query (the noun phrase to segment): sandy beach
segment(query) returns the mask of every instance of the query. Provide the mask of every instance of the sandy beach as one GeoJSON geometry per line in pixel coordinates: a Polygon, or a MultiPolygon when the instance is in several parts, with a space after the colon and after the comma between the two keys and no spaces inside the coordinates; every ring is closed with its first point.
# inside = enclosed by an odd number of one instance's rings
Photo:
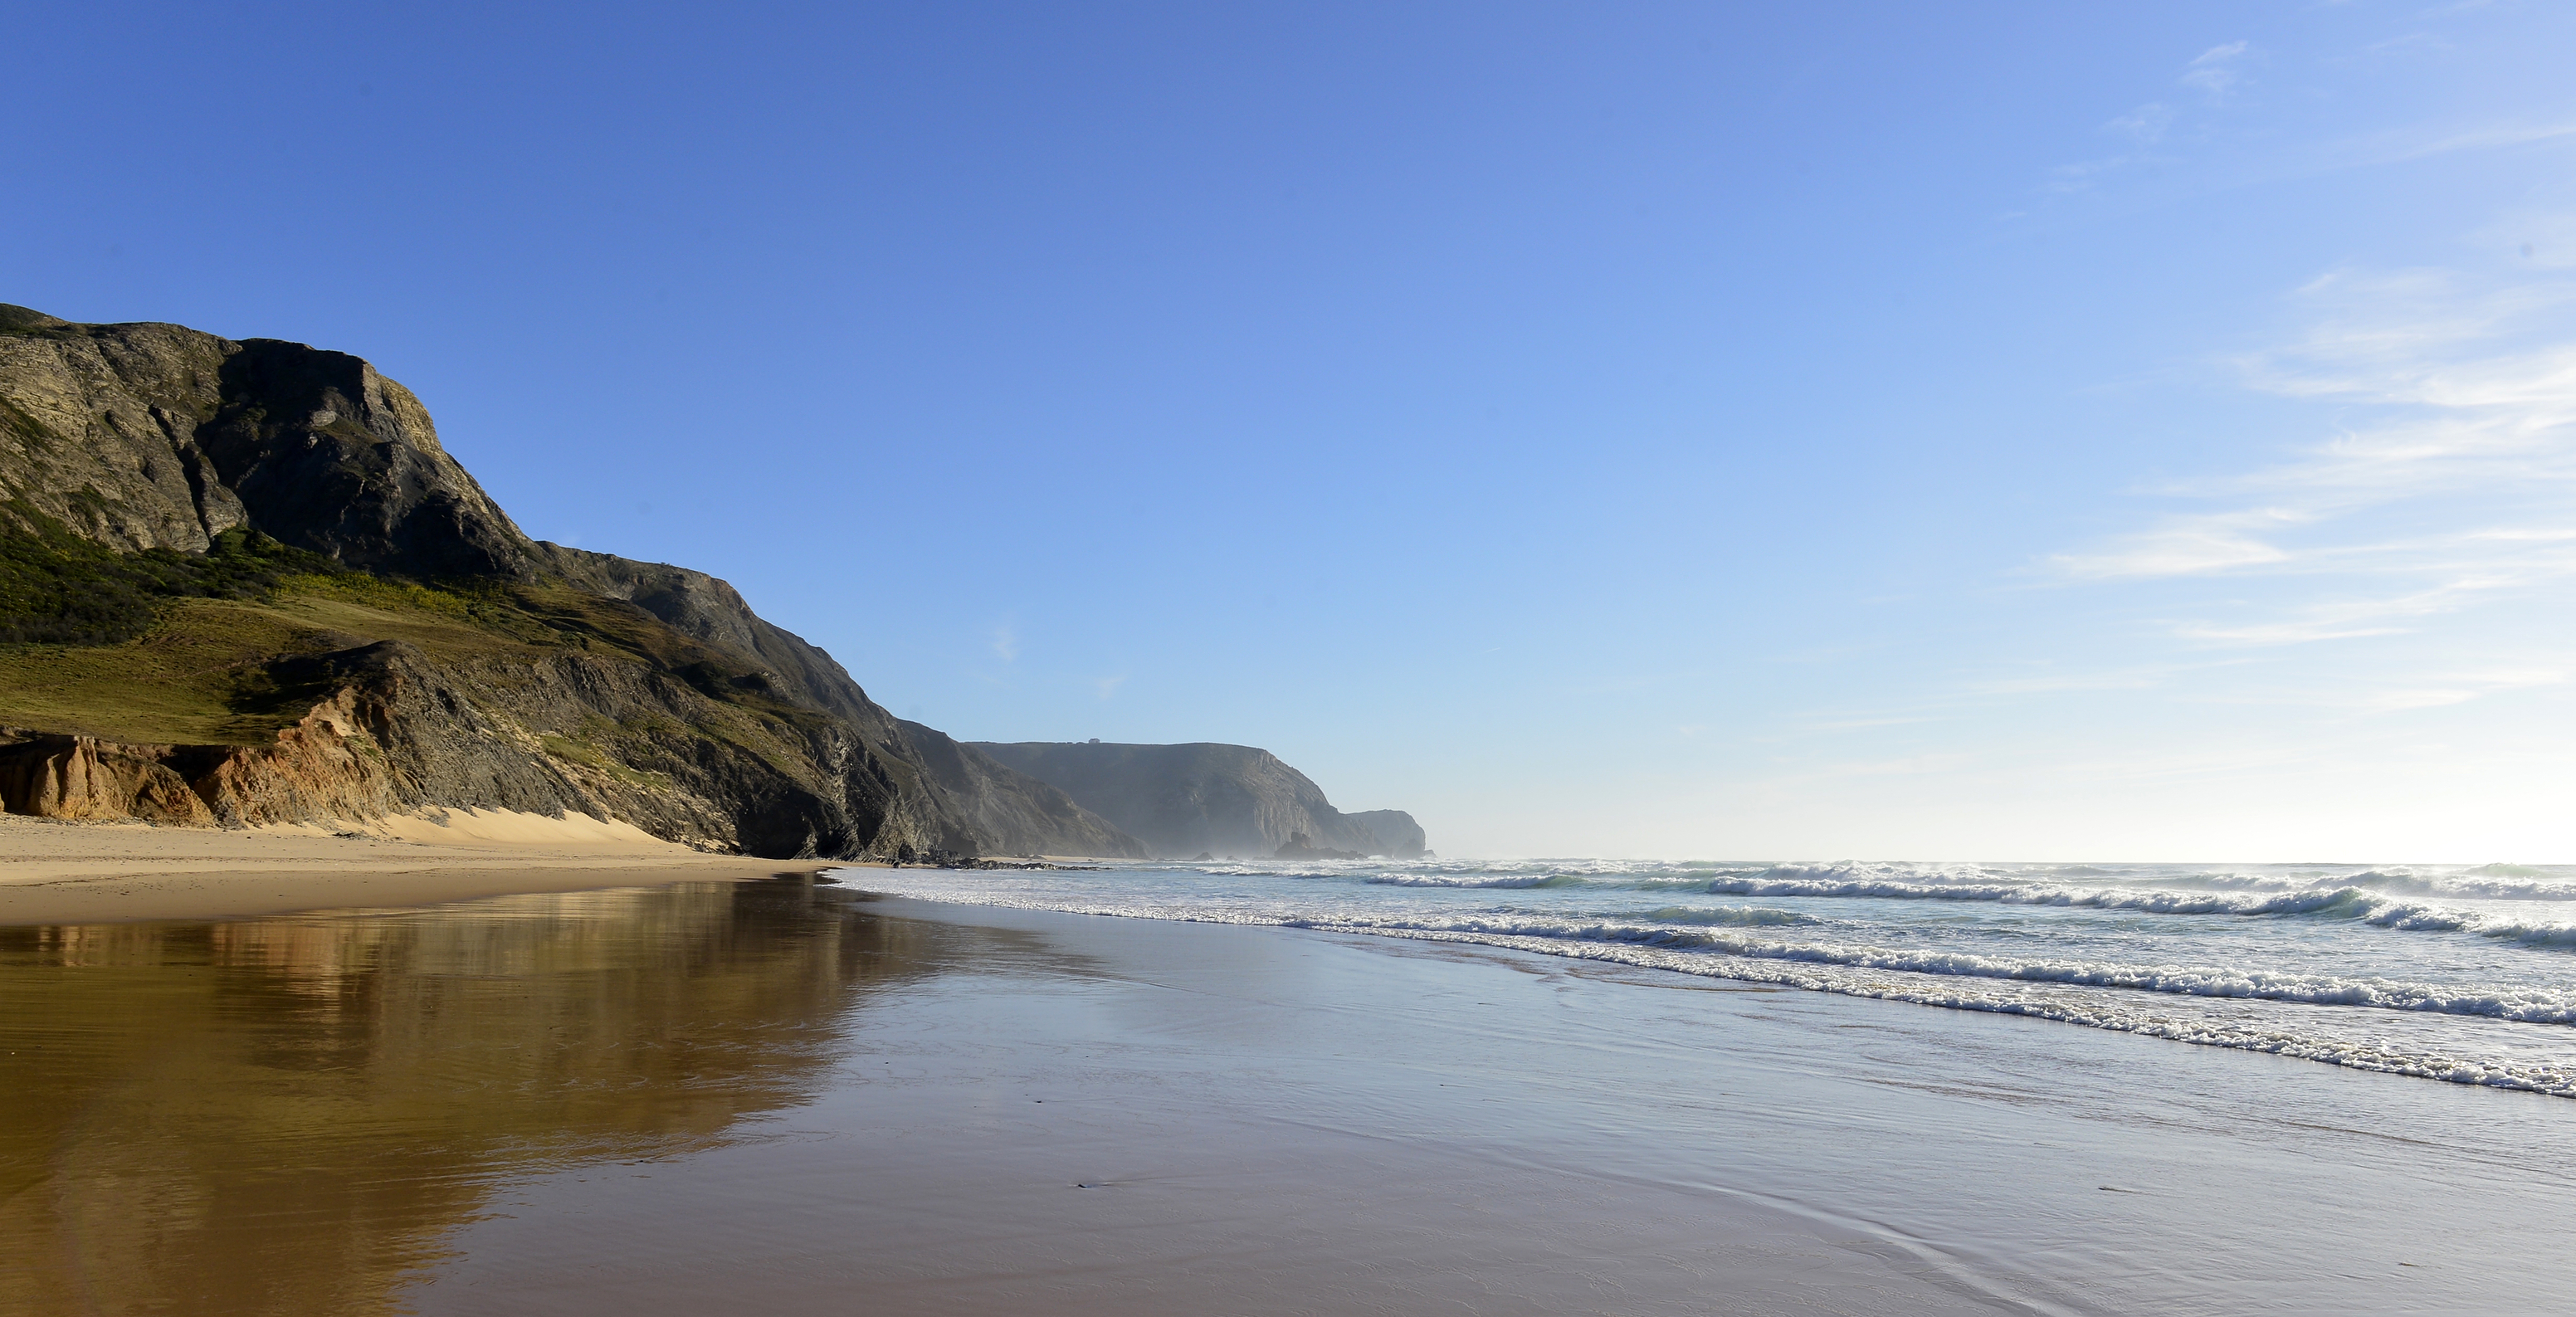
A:
{"type": "Polygon", "coordinates": [[[2576,1154],[2562,1099],[2351,1071],[2032,1020],[1709,980],[1528,954],[1285,929],[1122,919],[876,898],[802,878],[516,895],[423,910],[0,930],[0,1173],[0,1253],[28,1263],[0,1284],[11,1310],[537,1314],[863,1311],[882,1314],[2239,1313],[2544,1311],[2576,1278],[2556,1235],[2576,1201],[2556,1169],[2576,1154]]]}
{"type": "Polygon", "coordinates": [[[561,820],[496,812],[448,811],[336,828],[296,827],[225,830],[118,822],[65,821],[0,814],[0,925],[243,917],[327,908],[412,906],[512,893],[578,891],[695,879],[753,878],[813,869],[813,864],[706,854],[655,839],[632,827],[573,815],[561,820]]]}

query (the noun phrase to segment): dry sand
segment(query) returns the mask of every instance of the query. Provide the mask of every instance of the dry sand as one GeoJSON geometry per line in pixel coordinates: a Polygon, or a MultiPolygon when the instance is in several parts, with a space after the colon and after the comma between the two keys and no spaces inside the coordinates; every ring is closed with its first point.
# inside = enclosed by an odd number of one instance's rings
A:
{"type": "Polygon", "coordinates": [[[504,811],[437,811],[339,828],[297,827],[221,830],[119,822],[72,822],[0,814],[0,925],[167,919],[215,919],[327,908],[410,906],[510,893],[586,890],[691,880],[755,878],[814,868],[810,863],[707,854],[656,839],[631,826],[572,813],[562,820],[504,811]]]}

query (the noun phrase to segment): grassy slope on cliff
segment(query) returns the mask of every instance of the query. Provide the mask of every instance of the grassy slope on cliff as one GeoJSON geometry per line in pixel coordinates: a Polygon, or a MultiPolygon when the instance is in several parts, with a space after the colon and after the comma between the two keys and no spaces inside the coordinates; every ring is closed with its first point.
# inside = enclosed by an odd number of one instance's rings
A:
{"type": "Polygon", "coordinates": [[[289,575],[338,572],[332,560],[236,529],[219,536],[205,555],[160,549],[123,553],[77,536],[58,522],[14,499],[0,502],[0,643],[48,642],[90,646],[132,639],[152,627],[171,600],[187,598],[247,599],[265,596],[289,575]]]}
{"type": "Polygon", "coordinates": [[[735,715],[700,726],[623,727],[603,719],[540,734],[545,750],[559,758],[639,781],[656,775],[627,767],[624,742],[678,733],[726,741],[777,765],[794,757],[765,733],[768,723],[809,723],[818,715],[771,697],[759,672],[680,633],[632,605],[545,583],[449,582],[433,586],[348,570],[312,555],[230,536],[217,554],[114,553],[71,538],[0,534],[0,563],[7,564],[0,625],[42,634],[50,601],[105,596],[112,602],[88,614],[108,621],[97,628],[66,628],[73,641],[0,643],[0,722],[136,744],[266,744],[329,691],[296,678],[295,660],[394,639],[414,644],[444,669],[503,686],[552,654],[575,652],[672,673],[735,715]]]}

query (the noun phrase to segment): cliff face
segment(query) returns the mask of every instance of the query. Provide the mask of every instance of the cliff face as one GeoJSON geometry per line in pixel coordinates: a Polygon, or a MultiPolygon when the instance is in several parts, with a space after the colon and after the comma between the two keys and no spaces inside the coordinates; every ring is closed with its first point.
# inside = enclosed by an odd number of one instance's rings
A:
{"type": "Polygon", "coordinates": [[[98,543],[126,550],[160,547],[202,553],[221,530],[244,526],[359,568],[424,576],[527,575],[528,541],[439,443],[428,412],[412,394],[356,357],[273,340],[231,341],[169,324],[75,325],[22,308],[0,305],[0,419],[10,451],[0,451],[0,480],[20,522],[31,509],[98,543]]]}
{"type": "Polygon", "coordinates": [[[503,809],[559,816],[570,810],[630,822],[657,836],[706,849],[788,857],[848,857],[871,852],[924,854],[937,839],[902,817],[904,775],[834,721],[786,707],[711,696],[677,675],[620,657],[574,652],[434,661],[417,645],[394,639],[336,652],[271,659],[269,668],[305,687],[329,692],[296,721],[258,744],[137,744],[78,733],[0,727],[0,796],[14,813],[210,824],[355,821],[426,809],[503,809]]]}
{"type": "Polygon", "coordinates": [[[1425,855],[1430,850],[1424,830],[1407,811],[1396,810],[1374,810],[1344,814],[1344,818],[1378,839],[1377,853],[1407,858],[1425,855]]]}
{"type": "MultiPolygon", "coordinates": [[[[359,358],[266,339],[237,342],[168,324],[78,325],[0,305],[0,563],[13,583],[142,561],[188,566],[165,555],[225,555],[250,531],[286,547],[256,581],[161,605],[152,632],[113,645],[0,646],[0,806],[16,812],[206,823],[354,820],[425,808],[498,808],[619,818],[672,841],[763,855],[847,858],[997,851],[1135,855],[1143,848],[1042,783],[949,747],[916,748],[938,734],[899,726],[829,655],[758,617],[728,584],[700,573],[530,541],[443,448],[420,401],[359,358]]],[[[79,582],[36,581],[67,598],[79,582]]]]}
{"type": "Polygon", "coordinates": [[[1425,853],[1425,835],[1409,814],[1394,809],[1347,815],[1334,808],[1317,785],[1265,749],[1212,743],[1161,744],[1043,743],[973,743],[972,747],[1002,764],[1061,789],[1077,803],[1145,842],[1159,857],[1184,858],[1202,854],[1272,857],[1302,834],[1309,849],[1410,857],[1425,853]]]}
{"type": "Polygon", "coordinates": [[[934,790],[963,815],[963,823],[998,853],[1113,858],[1154,858],[1154,848],[1084,807],[1058,787],[1012,769],[979,749],[921,724],[905,721],[899,724],[927,769],[934,790]]]}

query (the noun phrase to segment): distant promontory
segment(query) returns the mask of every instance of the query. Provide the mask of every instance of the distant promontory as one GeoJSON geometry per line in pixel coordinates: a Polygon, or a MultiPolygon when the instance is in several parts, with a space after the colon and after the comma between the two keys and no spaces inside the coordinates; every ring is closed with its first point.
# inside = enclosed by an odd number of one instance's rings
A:
{"type": "Polygon", "coordinates": [[[972,747],[1003,765],[1063,791],[1078,804],[1146,844],[1158,857],[1186,859],[1201,855],[1254,857],[1361,856],[1419,857],[1427,852],[1425,832],[1408,813],[1395,809],[1345,813],[1335,808],[1315,783],[1265,749],[1220,743],[1126,744],[1091,742],[972,743],[972,747]]]}

